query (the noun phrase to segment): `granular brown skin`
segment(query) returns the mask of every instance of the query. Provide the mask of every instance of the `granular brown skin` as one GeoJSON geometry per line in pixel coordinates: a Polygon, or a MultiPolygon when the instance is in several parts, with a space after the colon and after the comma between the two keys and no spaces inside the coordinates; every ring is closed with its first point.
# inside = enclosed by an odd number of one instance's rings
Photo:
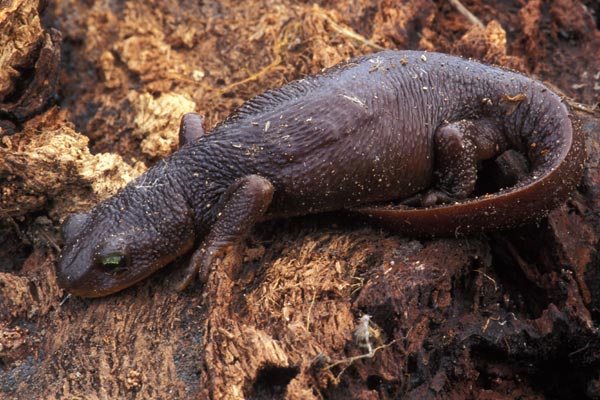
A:
{"type": "Polygon", "coordinates": [[[407,51],[387,51],[350,60],[313,77],[309,77],[268,92],[244,104],[208,135],[204,135],[199,117],[187,114],[182,124],[182,147],[114,196],[88,212],[73,216],[65,223],[65,244],[57,272],[59,283],[70,292],[83,297],[102,297],[134,284],[194,248],[184,288],[197,271],[204,282],[216,259],[231,249],[235,251],[256,222],[269,218],[284,217],[344,209],[413,196],[429,188],[421,197],[421,204],[429,206],[465,199],[474,191],[478,161],[492,158],[511,148],[524,152],[531,164],[531,173],[512,188],[493,195],[445,206],[405,211],[370,208],[357,209],[399,229],[418,233],[447,234],[506,228],[541,217],[568,197],[581,177],[584,159],[582,137],[573,129],[566,108],[559,96],[537,81],[506,70],[442,54],[407,51]]]}

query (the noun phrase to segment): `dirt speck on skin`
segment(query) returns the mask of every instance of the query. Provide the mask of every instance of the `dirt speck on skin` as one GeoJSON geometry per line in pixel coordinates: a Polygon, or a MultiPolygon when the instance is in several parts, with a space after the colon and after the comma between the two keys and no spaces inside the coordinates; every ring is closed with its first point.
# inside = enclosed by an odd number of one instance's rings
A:
{"type": "Polygon", "coordinates": [[[600,10],[594,2],[577,0],[508,2],[463,1],[471,16],[446,1],[412,0],[405,2],[366,0],[306,3],[285,1],[157,2],[54,1],[8,0],[0,10],[0,242],[0,398],[124,398],[333,399],[598,398],[600,351],[597,326],[600,316],[599,236],[600,232],[600,126],[597,108],[600,97],[600,32],[598,25],[600,10]],[[204,115],[207,132],[250,97],[354,56],[385,49],[441,51],[471,57],[533,75],[563,93],[587,138],[588,161],[579,191],[540,224],[502,233],[458,239],[417,240],[367,226],[344,215],[314,216],[260,224],[248,240],[241,271],[234,275],[226,273],[229,259],[224,258],[204,286],[196,284],[181,293],[174,291],[184,259],[135,286],[105,298],[89,300],[68,296],[57,286],[54,269],[61,244],[60,225],[68,214],[91,208],[178,147],[179,118],[188,111],[204,115]]]}

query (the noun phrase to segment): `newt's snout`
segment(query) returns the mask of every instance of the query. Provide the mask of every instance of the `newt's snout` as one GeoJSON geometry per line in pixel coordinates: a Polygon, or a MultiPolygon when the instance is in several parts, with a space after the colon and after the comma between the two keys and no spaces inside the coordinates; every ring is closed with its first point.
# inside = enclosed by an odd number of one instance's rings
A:
{"type": "Polygon", "coordinates": [[[63,255],[57,266],[57,278],[59,286],[72,294],[83,297],[98,297],[103,295],[105,291],[101,289],[103,284],[89,274],[87,267],[82,264],[87,260],[91,259],[89,248],[72,249],[73,251],[63,251],[63,255]]]}
{"type": "Polygon", "coordinates": [[[129,266],[129,260],[116,254],[113,255],[106,259],[113,263],[110,265],[103,265],[100,259],[91,246],[84,246],[78,247],[79,240],[66,243],[62,258],[59,261],[57,268],[57,278],[59,286],[67,291],[75,295],[83,297],[98,297],[107,295],[122,289],[126,286],[123,282],[130,280],[124,279],[128,272],[129,266]]]}

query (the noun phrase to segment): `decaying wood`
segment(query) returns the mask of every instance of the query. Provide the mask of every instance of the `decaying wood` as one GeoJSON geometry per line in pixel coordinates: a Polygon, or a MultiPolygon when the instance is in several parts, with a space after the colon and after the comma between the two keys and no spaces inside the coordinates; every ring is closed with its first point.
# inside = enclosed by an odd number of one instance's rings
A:
{"type": "Polygon", "coordinates": [[[3,1],[0,10],[0,369],[0,399],[36,398],[303,399],[488,398],[600,398],[600,344],[597,327],[600,307],[599,239],[600,235],[600,124],[598,120],[600,39],[594,2],[532,0],[510,7],[504,3],[461,2],[483,25],[473,24],[447,2],[430,0],[321,2],[317,5],[286,1],[156,2],[54,1],[42,17],[45,4],[38,0],[3,1]],[[60,245],[59,225],[69,213],[88,208],[110,195],[176,147],[179,117],[192,110],[205,115],[209,129],[251,96],[350,57],[379,49],[400,47],[457,53],[530,73],[555,86],[574,101],[584,104],[587,111],[574,115],[587,138],[588,158],[584,179],[574,196],[537,226],[483,236],[453,239],[417,240],[372,228],[341,214],[293,219],[259,225],[247,242],[242,271],[233,276],[227,271],[228,259],[221,260],[204,287],[197,283],[182,293],[175,292],[181,260],[140,284],[110,297],[88,300],[67,296],[57,287],[54,271],[60,245]]]}
{"type": "Polygon", "coordinates": [[[39,1],[9,0],[0,12],[0,43],[4,44],[0,56],[0,114],[8,117],[14,121],[25,121],[43,110],[53,101],[56,94],[56,89],[60,59],[61,33],[55,29],[44,30],[41,25],[39,14],[46,5],[39,1]]]}

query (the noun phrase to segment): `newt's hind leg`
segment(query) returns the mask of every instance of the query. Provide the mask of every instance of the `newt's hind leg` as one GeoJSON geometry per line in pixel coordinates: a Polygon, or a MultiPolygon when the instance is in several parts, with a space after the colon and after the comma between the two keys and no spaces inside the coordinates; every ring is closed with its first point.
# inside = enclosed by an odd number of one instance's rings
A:
{"type": "Polygon", "coordinates": [[[263,217],[271,202],[274,190],[272,184],[266,179],[257,175],[250,175],[241,178],[234,182],[223,195],[220,203],[216,220],[200,247],[194,252],[191,258],[184,281],[179,285],[178,289],[182,290],[189,285],[197,273],[201,281],[205,282],[211,268],[216,260],[227,251],[239,252],[243,241],[249,233],[253,226],[263,217]]]}
{"type": "Polygon", "coordinates": [[[434,136],[435,162],[435,172],[437,179],[437,187],[422,195],[421,202],[423,206],[430,206],[468,197],[474,190],[477,178],[477,168],[478,162],[496,156],[506,150],[508,144],[505,137],[492,121],[481,119],[477,120],[463,120],[446,124],[438,128],[434,136]]]}

